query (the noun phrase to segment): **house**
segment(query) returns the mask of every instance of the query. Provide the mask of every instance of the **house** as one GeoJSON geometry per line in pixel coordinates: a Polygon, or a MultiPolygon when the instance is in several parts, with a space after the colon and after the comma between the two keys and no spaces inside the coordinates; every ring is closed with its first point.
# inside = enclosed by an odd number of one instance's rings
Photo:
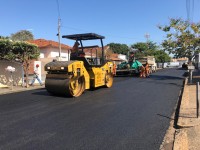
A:
{"type": "MultiPolygon", "coordinates": [[[[40,56],[38,60],[39,61],[41,62],[41,77],[42,81],[44,81],[46,76],[46,72],[44,71],[44,67],[47,63],[53,61],[51,60],[55,59],[59,57],[60,48],[59,50],[59,43],[51,40],[39,39],[35,39],[37,40],[32,40],[27,42],[37,45],[40,51],[40,56]]],[[[71,47],[67,45],[63,44],[61,44],[61,56],[62,60],[68,61],[70,57],[70,51],[71,47]]],[[[33,74],[34,66],[34,62],[31,63],[29,74],[33,74]]]]}
{"type": "Polygon", "coordinates": [[[115,63],[117,65],[124,61],[128,61],[127,60],[123,58],[125,58],[122,54],[118,54],[115,53],[111,54],[111,55],[109,59],[115,63]]]}
{"type": "MultiPolygon", "coordinates": [[[[40,58],[54,58],[59,57],[59,43],[51,40],[40,39],[36,39],[36,40],[29,41],[27,42],[32,43],[36,45],[37,45],[40,50],[40,58]]],[[[61,57],[66,60],[68,60],[70,52],[71,47],[67,45],[63,44],[61,44],[61,57]]]]}

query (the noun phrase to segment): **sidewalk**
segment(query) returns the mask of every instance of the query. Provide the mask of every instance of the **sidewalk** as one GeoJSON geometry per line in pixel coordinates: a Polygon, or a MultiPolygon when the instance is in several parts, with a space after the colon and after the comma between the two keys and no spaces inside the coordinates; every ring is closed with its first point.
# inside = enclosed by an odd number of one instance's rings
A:
{"type": "Polygon", "coordinates": [[[0,87],[0,95],[2,95],[12,93],[20,92],[25,91],[38,89],[45,88],[44,84],[43,86],[41,86],[38,84],[34,84],[34,86],[29,86],[28,88],[24,87],[17,85],[19,86],[8,87],[4,86],[6,87],[0,87]]]}
{"type": "Polygon", "coordinates": [[[184,86],[184,90],[182,96],[181,102],[178,119],[177,125],[178,129],[176,129],[175,133],[174,150],[199,150],[200,148],[200,115],[198,119],[197,116],[197,109],[196,90],[196,81],[200,81],[200,72],[195,72],[193,76],[194,80],[193,84],[188,84],[188,80],[187,78],[184,86]]]}

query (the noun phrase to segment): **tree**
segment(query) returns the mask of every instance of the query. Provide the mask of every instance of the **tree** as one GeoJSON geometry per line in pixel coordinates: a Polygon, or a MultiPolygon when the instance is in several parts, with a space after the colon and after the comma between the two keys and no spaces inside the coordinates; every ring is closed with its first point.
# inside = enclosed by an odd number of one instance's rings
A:
{"type": "Polygon", "coordinates": [[[37,59],[40,54],[39,51],[38,47],[36,45],[26,42],[14,42],[13,47],[13,54],[15,54],[15,60],[20,61],[23,65],[24,70],[26,77],[26,87],[28,87],[28,73],[30,65],[32,59],[37,59]]]}
{"type": "Polygon", "coordinates": [[[7,36],[5,37],[0,35],[0,39],[9,39],[9,37],[7,36]]]}
{"type": "Polygon", "coordinates": [[[162,50],[157,50],[155,53],[155,58],[157,63],[160,63],[169,62],[171,58],[169,55],[162,50]]]}
{"type": "Polygon", "coordinates": [[[157,43],[155,43],[151,41],[147,43],[139,42],[135,44],[131,45],[132,50],[133,49],[136,49],[135,53],[135,57],[138,58],[144,57],[147,56],[154,56],[157,63],[160,63],[169,62],[171,58],[169,55],[162,50],[160,50],[160,47],[155,44],[157,43]]]}
{"type": "Polygon", "coordinates": [[[144,53],[142,54],[146,53],[144,52],[148,50],[148,46],[147,43],[141,42],[137,42],[139,43],[136,43],[130,46],[132,47],[130,48],[137,49],[138,54],[139,53],[144,53]]]}
{"type": "Polygon", "coordinates": [[[199,38],[200,30],[200,23],[189,23],[188,21],[184,21],[184,20],[180,18],[176,19],[171,18],[169,24],[169,25],[162,26],[158,26],[158,28],[167,33],[166,39],[162,42],[162,45],[165,51],[167,51],[171,54],[174,54],[174,57],[177,58],[184,57],[188,57],[188,58],[190,62],[195,55],[196,54],[200,52],[200,36],[199,38]]]}
{"type": "Polygon", "coordinates": [[[34,38],[33,34],[32,33],[32,32],[26,30],[22,30],[16,33],[12,34],[11,35],[11,40],[16,41],[24,41],[33,40],[34,38]]]}
{"type": "Polygon", "coordinates": [[[135,57],[138,58],[146,56],[154,56],[156,51],[157,49],[158,51],[158,45],[157,47],[156,43],[154,43],[151,41],[147,43],[141,42],[136,43],[132,45],[131,46],[132,49],[136,49],[135,53],[135,57]]]}
{"type": "Polygon", "coordinates": [[[0,60],[13,60],[15,56],[12,52],[12,42],[10,40],[6,39],[0,39],[0,60]]]}
{"type": "Polygon", "coordinates": [[[127,55],[129,50],[129,47],[125,44],[113,43],[111,43],[107,45],[107,46],[111,47],[110,48],[114,53],[127,55]]]}
{"type": "Polygon", "coordinates": [[[15,61],[22,63],[24,71],[26,75],[26,87],[28,87],[28,73],[30,64],[32,59],[37,59],[40,53],[38,47],[36,45],[25,42],[13,42],[9,40],[5,39],[0,39],[0,60],[4,60],[15,61]]]}

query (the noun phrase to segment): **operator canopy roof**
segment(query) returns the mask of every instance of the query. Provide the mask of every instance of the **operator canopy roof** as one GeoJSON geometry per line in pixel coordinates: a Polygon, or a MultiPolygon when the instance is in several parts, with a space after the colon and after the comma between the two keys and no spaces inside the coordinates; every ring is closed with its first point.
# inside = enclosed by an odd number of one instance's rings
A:
{"type": "Polygon", "coordinates": [[[63,35],[62,38],[65,38],[73,40],[92,40],[99,39],[103,39],[106,37],[97,34],[95,33],[86,33],[84,34],[79,34],[67,35],[63,35]]]}

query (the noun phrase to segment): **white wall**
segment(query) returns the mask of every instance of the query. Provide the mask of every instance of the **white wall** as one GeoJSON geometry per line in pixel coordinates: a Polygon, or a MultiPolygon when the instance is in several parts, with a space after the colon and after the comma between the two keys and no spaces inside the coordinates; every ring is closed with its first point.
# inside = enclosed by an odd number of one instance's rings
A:
{"type": "Polygon", "coordinates": [[[44,58],[44,53],[40,53],[40,58],[44,58]]]}
{"type": "Polygon", "coordinates": [[[119,58],[125,61],[127,61],[126,55],[120,54],[119,53],[118,58],[119,58]]]}
{"type": "MultiPolygon", "coordinates": [[[[54,58],[59,57],[59,52],[52,51],[51,53],[51,57],[54,58]]],[[[68,53],[62,53],[61,51],[61,57],[65,59],[68,59],[68,53]]]]}

